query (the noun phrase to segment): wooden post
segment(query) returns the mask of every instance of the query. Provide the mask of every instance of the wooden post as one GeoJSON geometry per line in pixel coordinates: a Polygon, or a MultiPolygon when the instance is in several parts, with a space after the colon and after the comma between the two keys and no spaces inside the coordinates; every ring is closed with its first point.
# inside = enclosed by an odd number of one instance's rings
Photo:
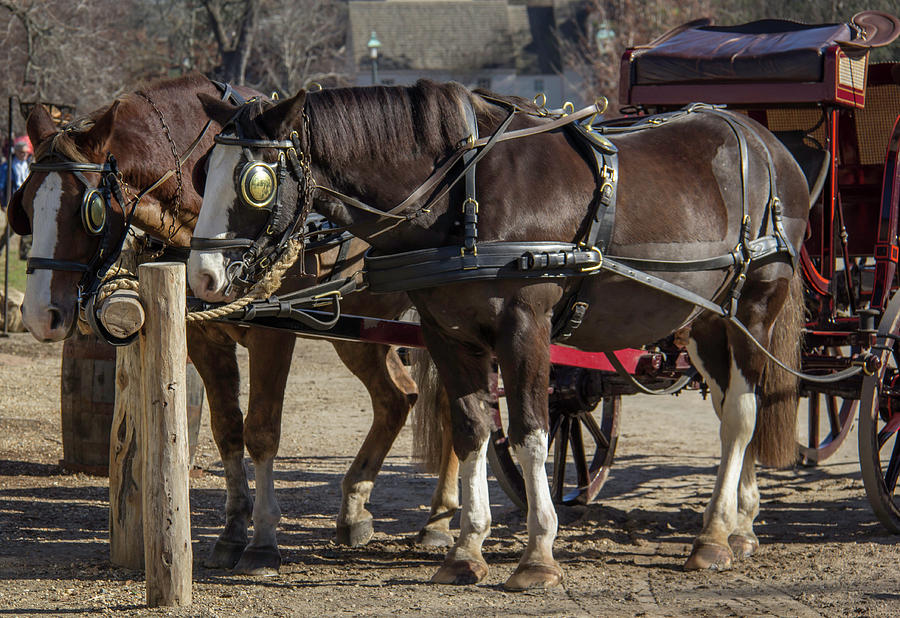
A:
{"type": "Polygon", "coordinates": [[[139,268],[140,295],[147,318],[140,336],[144,409],[142,425],[144,440],[143,455],[143,509],[145,564],[148,606],[191,605],[192,552],[191,545],[188,470],[188,436],[186,414],[186,353],[185,311],[186,302],[185,267],[180,263],[143,264],[139,268]]]}
{"type": "Polygon", "coordinates": [[[110,520],[110,559],[113,565],[136,570],[142,569],[144,564],[141,475],[142,471],[141,436],[142,397],[140,347],[135,343],[129,346],[118,348],[116,360],[116,398],[110,438],[109,488],[110,520]]]}
{"type": "MultiPolygon", "coordinates": [[[[113,565],[136,570],[143,569],[144,561],[141,476],[142,468],[142,448],[141,421],[143,404],[141,378],[140,346],[136,343],[129,346],[117,348],[115,374],[116,389],[114,413],[110,436],[109,479],[109,513],[110,559],[113,565]]],[[[120,257],[119,265],[134,273],[137,268],[137,256],[129,236],[127,244],[120,257]]]]}

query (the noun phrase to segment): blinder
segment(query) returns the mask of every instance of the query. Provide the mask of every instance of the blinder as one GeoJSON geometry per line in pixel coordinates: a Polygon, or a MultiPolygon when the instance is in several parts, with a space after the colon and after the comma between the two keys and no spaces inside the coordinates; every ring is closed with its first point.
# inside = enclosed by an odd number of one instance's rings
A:
{"type": "Polygon", "coordinates": [[[107,222],[106,202],[100,190],[96,189],[90,189],[84,193],[81,209],[81,219],[85,230],[89,235],[96,236],[102,234],[107,222]]]}
{"type": "Polygon", "coordinates": [[[239,177],[240,194],[243,201],[247,206],[258,209],[263,209],[269,207],[275,197],[277,185],[276,173],[272,166],[264,162],[249,160],[245,165],[239,177]]]}

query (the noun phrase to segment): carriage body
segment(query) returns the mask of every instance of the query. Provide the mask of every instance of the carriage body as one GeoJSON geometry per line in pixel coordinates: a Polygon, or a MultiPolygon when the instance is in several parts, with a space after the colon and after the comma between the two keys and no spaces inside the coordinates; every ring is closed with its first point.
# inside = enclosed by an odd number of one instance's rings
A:
{"type": "Polygon", "coordinates": [[[814,201],[801,259],[807,309],[802,371],[817,375],[848,369],[857,354],[875,344],[883,364],[872,376],[859,375],[832,383],[801,381],[802,394],[808,398],[808,431],[801,447],[804,463],[812,466],[834,453],[849,433],[859,407],[860,458],[867,492],[878,517],[893,532],[900,532],[900,497],[895,497],[900,461],[900,443],[896,438],[900,420],[900,382],[894,340],[900,307],[897,276],[900,193],[900,62],[869,64],[869,48],[848,43],[841,26],[806,26],[789,22],[769,21],[722,29],[696,23],[677,28],[647,46],[628,49],[621,60],[620,101],[628,114],[656,113],[676,109],[695,101],[725,105],[762,123],[788,146],[807,176],[814,201]]]}

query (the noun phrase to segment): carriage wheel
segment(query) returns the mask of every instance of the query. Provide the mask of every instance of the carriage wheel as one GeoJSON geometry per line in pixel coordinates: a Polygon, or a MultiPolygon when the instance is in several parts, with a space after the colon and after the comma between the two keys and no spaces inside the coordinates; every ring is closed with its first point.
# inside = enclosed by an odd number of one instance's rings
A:
{"type": "MultiPolygon", "coordinates": [[[[594,500],[607,479],[614,457],[618,434],[618,425],[621,396],[605,396],[594,410],[574,410],[567,406],[550,405],[549,413],[550,427],[549,446],[552,469],[549,475],[551,495],[557,504],[587,504],[594,500]]],[[[523,477],[519,468],[515,462],[500,414],[499,405],[494,405],[495,428],[492,433],[488,451],[488,456],[492,470],[500,486],[516,506],[527,511],[527,501],[523,477]]]]}
{"type": "Polygon", "coordinates": [[[875,350],[881,359],[881,367],[874,375],[865,377],[862,384],[860,416],[858,434],[861,470],[868,499],[878,519],[891,533],[900,533],[900,492],[896,491],[900,472],[900,439],[898,433],[900,421],[900,365],[897,358],[900,351],[896,340],[900,332],[900,293],[896,293],[891,300],[879,325],[875,350]]]}
{"type": "Polygon", "coordinates": [[[806,445],[799,444],[802,465],[812,467],[830,457],[841,445],[849,433],[853,423],[858,405],[858,401],[854,399],[850,400],[831,395],[820,393],[811,393],[808,399],[808,431],[806,445]],[[822,435],[827,427],[827,434],[822,435]]]}

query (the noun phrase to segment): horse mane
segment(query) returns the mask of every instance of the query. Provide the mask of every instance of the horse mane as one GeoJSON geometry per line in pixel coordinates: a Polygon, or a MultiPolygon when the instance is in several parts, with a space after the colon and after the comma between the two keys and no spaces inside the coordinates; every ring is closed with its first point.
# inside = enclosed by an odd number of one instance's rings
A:
{"type": "Polygon", "coordinates": [[[61,126],[57,132],[36,146],[34,162],[39,162],[54,155],[60,155],[65,158],[78,163],[89,163],[90,161],[80,149],[76,140],[78,136],[86,133],[95,126],[95,118],[104,112],[106,108],[90,115],[77,118],[61,126]]]}
{"type": "MultiPolygon", "coordinates": [[[[39,161],[52,155],[56,154],[75,162],[84,163],[91,162],[78,143],[80,137],[90,131],[96,124],[96,120],[105,114],[114,102],[109,105],[104,106],[60,126],[56,133],[39,144],[35,150],[35,161],[39,161]]],[[[190,73],[177,78],[165,78],[142,84],[132,92],[120,96],[115,100],[121,103],[128,102],[139,105],[143,105],[143,101],[134,92],[143,91],[153,95],[190,89],[197,82],[207,81],[206,77],[199,73],[190,73]]]]}
{"type": "MultiPolygon", "coordinates": [[[[365,158],[389,164],[405,158],[410,151],[427,156],[440,156],[449,151],[468,135],[464,105],[473,98],[470,92],[458,83],[439,84],[428,80],[419,80],[414,86],[385,86],[329,89],[309,93],[306,100],[311,154],[314,158],[338,165],[365,158]]],[[[265,129],[258,124],[258,116],[276,103],[258,98],[252,100],[238,111],[234,121],[246,138],[269,139],[279,136],[267,135],[265,129]]]]}
{"type": "Polygon", "coordinates": [[[470,133],[466,126],[464,105],[471,100],[471,93],[459,83],[440,84],[427,80],[420,80],[412,87],[396,86],[379,86],[372,88],[347,88],[327,90],[310,94],[308,98],[307,111],[309,118],[312,155],[336,163],[344,163],[361,156],[389,163],[401,152],[408,153],[411,145],[417,153],[425,155],[440,155],[456,145],[470,133]]]}

